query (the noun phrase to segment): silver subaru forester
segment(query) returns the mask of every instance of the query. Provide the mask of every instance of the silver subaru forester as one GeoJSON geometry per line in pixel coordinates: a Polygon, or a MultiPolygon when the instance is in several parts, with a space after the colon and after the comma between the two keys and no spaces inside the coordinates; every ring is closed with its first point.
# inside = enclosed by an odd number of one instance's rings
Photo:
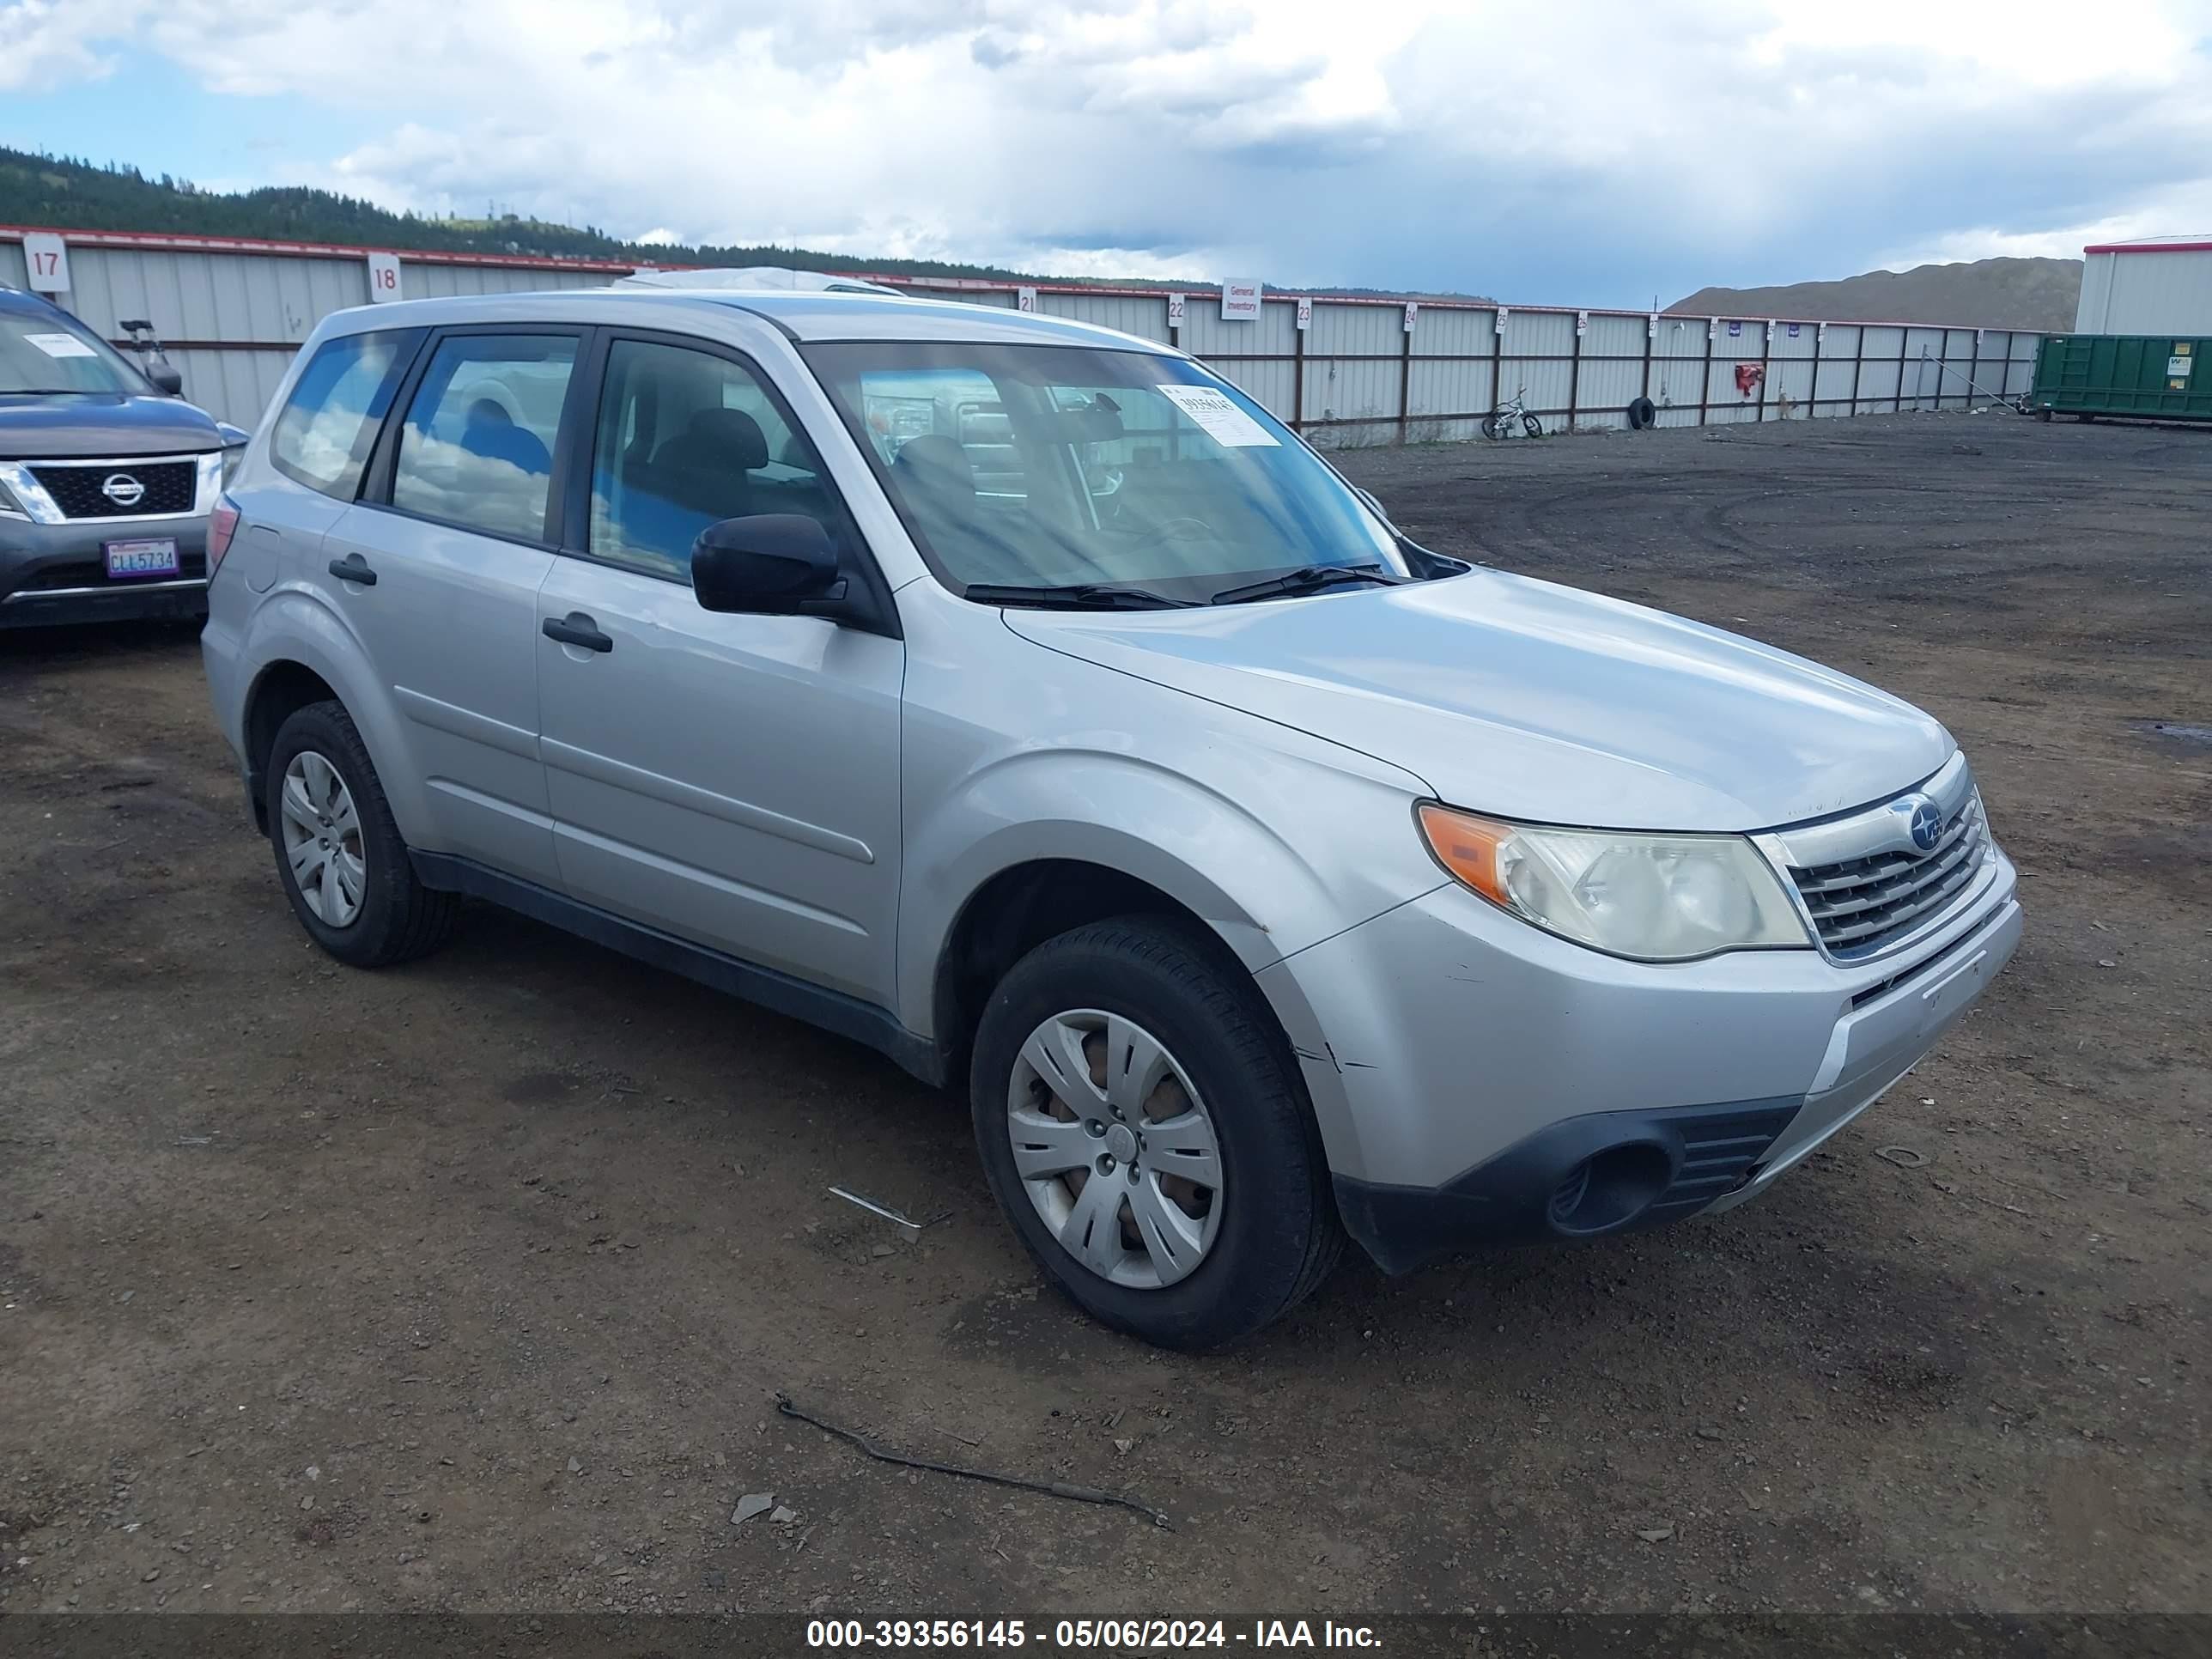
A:
{"type": "Polygon", "coordinates": [[[929,1083],[965,1085],[990,1187],[1044,1272],[1100,1319],[1163,1345],[1212,1346],[1266,1325],[1321,1282],[1348,1235],[1389,1272],[1481,1244],[1598,1237],[1742,1203],[1883,1094],[1983,992],[2019,939],[2014,869],[1992,840],[1968,763],[1935,719],[1844,675],[1694,622],[1428,553],[1253,400],[1176,351],[1097,328],[957,304],[836,294],[688,291],[524,295],[388,305],[331,316],[301,349],[216,516],[204,656],[216,710],[301,926],[340,961],[380,968],[438,946],[466,896],[502,904],[880,1048],[929,1083]]]}

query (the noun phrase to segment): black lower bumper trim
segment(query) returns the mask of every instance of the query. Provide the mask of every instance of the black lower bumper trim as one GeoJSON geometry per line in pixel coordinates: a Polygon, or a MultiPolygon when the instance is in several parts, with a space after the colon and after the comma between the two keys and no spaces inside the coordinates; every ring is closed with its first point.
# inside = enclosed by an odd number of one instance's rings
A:
{"type": "Polygon", "coordinates": [[[1402,1273],[1455,1250],[1490,1246],[1571,1241],[1653,1226],[1692,1215],[1749,1181],[1765,1152],[1804,1103],[1801,1096],[1713,1105],[1589,1114],[1554,1122],[1436,1188],[1374,1183],[1340,1176],[1334,1182],[1341,1220],[1352,1236],[1386,1273],[1402,1273]]]}
{"type": "Polygon", "coordinates": [[[120,585],[96,589],[43,590],[26,588],[0,602],[0,629],[144,620],[204,618],[207,611],[206,583],[203,580],[185,585],[138,588],[120,585]]]}

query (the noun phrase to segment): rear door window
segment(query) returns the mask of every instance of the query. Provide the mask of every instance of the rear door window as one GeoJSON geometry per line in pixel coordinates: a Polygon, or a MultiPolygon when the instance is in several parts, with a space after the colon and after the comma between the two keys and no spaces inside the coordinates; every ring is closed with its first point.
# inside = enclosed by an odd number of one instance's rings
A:
{"type": "Polygon", "coordinates": [[[422,337],[422,330],[383,331],[339,337],[320,346],[298,377],[273,429],[270,451],[271,463],[288,477],[318,491],[347,501],[355,498],[378,431],[388,410],[396,387],[422,337]]]}
{"type": "Polygon", "coordinates": [[[575,334],[450,335],[438,343],[409,404],[391,484],[392,507],[504,538],[545,543],[553,458],[580,343],[575,334]]]}

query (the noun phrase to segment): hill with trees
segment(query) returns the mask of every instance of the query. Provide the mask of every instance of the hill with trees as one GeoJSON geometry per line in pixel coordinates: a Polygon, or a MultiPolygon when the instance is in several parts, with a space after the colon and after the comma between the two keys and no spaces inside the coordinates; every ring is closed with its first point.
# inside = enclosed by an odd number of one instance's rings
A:
{"type": "Polygon", "coordinates": [[[632,263],[720,266],[778,265],[823,270],[1036,281],[1048,279],[1001,267],[947,261],[884,258],[860,260],[816,250],[776,245],[679,246],[627,241],[592,227],[574,227],[508,215],[477,220],[398,214],[358,198],[307,187],[266,187],[239,192],[211,191],[168,174],[149,175],[128,164],[103,164],[0,147],[0,222],[74,229],[149,232],[323,242],[422,251],[588,258],[632,263]]]}
{"type": "MultiPolygon", "coordinates": [[[[414,251],[587,258],[625,263],[719,267],[778,266],[823,271],[1174,289],[1202,289],[1204,283],[1141,276],[1099,278],[1067,277],[957,261],[850,256],[778,244],[678,246],[625,240],[592,227],[575,227],[508,215],[474,219],[396,213],[362,199],[307,187],[266,187],[238,192],[210,191],[166,173],[151,176],[126,163],[103,164],[0,147],[0,222],[70,229],[143,232],[316,242],[414,251]]],[[[1358,287],[1303,289],[1269,283],[1270,293],[1326,293],[1418,300],[1478,298],[1457,292],[1384,290],[1358,287]]]]}

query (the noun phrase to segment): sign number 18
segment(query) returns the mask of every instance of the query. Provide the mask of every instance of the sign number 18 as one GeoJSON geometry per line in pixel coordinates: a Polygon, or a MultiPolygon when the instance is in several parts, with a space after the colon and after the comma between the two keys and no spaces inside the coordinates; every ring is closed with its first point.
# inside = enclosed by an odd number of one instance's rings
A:
{"type": "Polygon", "coordinates": [[[399,257],[392,252],[371,252],[367,255],[369,296],[373,302],[385,302],[398,301],[404,297],[399,257]]]}

